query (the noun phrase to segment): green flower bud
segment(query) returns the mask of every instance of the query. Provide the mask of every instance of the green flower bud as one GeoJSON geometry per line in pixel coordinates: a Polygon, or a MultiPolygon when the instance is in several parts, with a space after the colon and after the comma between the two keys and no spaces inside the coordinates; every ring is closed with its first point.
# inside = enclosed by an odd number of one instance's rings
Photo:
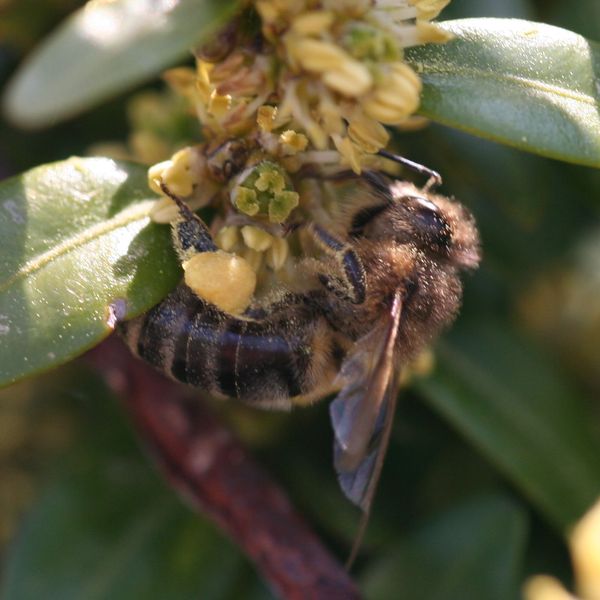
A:
{"type": "Polygon", "coordinates": [[[371,60],[377,62],[383,61],[385,62],[398,60],[400,56],[397,42],[391,35],[380,29],[365,23],[353,22],[348,25],[345,33],[343,37],[343,45],[350,53],[354,57],[360,60],[371,60]]]}
{"type": "Polygon", "coordinates": [[[299,194],[294,191],[282,191],[282,192],[275,194],[269,205],[269,218],[271,222],[280,223],[286,220],[293,209],[296,208],[299,202],[299,194]]]}
{"type": "Polygon", "coordinates": [[[269,161],[263,161],[248,171],[232,192],[232,201],[238,210],[251,216],[260,215],[268,216],[271,222],[280,223],[284,221],[298,204],[299,196],[292,188],[285,171],[279,164],[269,161]]]}
{"type": "Polygon", "coordinates": [[[256,215],[260,209],[256,191],[243,187],[239,186],[235,188],[233,200],[235,206],[242,212],[250,216],[256,215]]]}

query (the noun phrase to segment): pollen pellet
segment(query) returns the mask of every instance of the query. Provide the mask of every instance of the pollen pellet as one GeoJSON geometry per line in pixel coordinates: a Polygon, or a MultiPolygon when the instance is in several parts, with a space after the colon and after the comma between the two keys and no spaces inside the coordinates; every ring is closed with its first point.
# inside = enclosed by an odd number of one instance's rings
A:
{"type": "Polygon", "coordinates": [[[221,251],[200,253],[195,255],[183,264],[185,284],[198,296],[228,313],[238,314],[244,311],[250,303],[256,286],[256,274],[248,262],[242,257],[221,251]]]}

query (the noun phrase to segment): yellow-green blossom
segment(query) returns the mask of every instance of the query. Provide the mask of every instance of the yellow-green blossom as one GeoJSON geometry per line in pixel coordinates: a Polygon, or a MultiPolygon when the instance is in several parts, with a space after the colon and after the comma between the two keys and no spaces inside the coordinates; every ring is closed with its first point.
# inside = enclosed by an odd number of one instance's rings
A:
{"type": "Polygon", "coordinates": [[[291,189],[285,172],[279,164],[268,161],[264,161],[242,173],[239,183],[234,186],[231,197],[232,203],[242,212],[251,216],[260,215],[268,216],[269,220],[274,223],[280,223],[287,219],[292,210],[299,204],[299,194],[291,189]]]}
{"type": "MultiPolygon", "coordinates": [[[[239,27],[234,40],[223,34],[196,53],[196,66],[167,70],[163,79],[186,100],[200,122],[205,144],[182,150],[149,169],[149,183],[153,190],[162,193],[162,184],[195,207],[210,203],[218,211],[213,233],[223,251],[239,253],[255,269],[281,270],[289,255],[289,245],[279,230],[274,236],[269,227],[282,227],[295,210],[303,212],[299,220],[310,220],[318,202],[302,196],[304,168],[317,168],[329,176],[348,169],[358,174],[365,168],[377,168],[377,153],[390,142],[386,126],[407,124],[420,103],[421,79],[404,60],[404,48],[417,44],[446,41],[448,34],[431,22],[449,0],[250,0],[244,10],[258,15],[257,29],[239,27]],[[239,152],[232,156],[231,140],[237,141],[239,152]]],[[[177,214],[170,200],[165,198],[152,214],[161,223],[177,214]]]]}

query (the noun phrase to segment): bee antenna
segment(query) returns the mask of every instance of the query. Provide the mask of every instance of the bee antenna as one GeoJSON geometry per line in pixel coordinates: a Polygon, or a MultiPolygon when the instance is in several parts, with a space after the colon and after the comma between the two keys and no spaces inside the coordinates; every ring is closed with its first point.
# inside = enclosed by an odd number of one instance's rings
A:
{"type": "Polygon", "coordinates": [[[379,150],[376,155],[386,158],[404,166],[419,174],[428,176],[429,177],[423,189],[427,190],[433,187],[438,187],[442,182],[442,176],[437,172],[419,163],[417,163],[399,155],[391,153],[385,150],[379,150]]]}
{"type": "Polygon", "coordinates": [[[187,219],[194,218],[194,214],[185,201],[180,197],[173,193],[163,181],[160,182],[160,187],[163,193],[168,197],[174,201],[178,207],[181,214],[187,219]]]}

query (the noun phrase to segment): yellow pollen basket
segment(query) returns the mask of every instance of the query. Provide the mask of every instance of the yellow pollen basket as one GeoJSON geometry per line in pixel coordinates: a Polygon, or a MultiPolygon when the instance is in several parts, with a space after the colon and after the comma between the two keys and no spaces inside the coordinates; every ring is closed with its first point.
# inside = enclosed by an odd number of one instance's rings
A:
{"type": "Polygon", "coordinates": [[[183,264],[185,283],[196,295],[226,312],[233,314],[240,314],[248,307],[252,299],[256,286],[256,273],[245,259],[237,255],[221,251],[200,253],[193,256],[183,264]]]}

